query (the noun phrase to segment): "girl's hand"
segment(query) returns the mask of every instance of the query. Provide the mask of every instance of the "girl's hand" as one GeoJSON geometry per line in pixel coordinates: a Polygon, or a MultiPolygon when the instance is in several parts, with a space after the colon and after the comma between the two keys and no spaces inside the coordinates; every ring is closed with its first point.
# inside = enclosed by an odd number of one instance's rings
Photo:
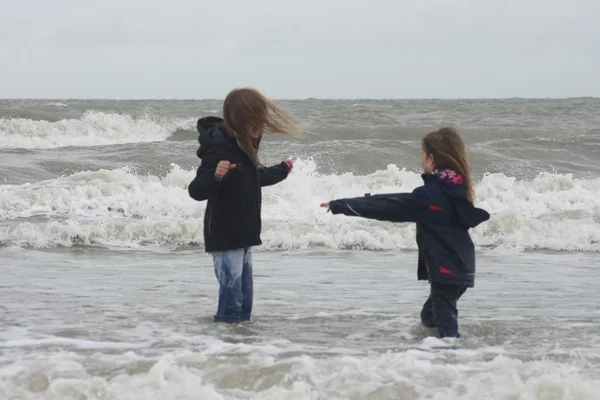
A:
{"type": "Polygon", "coordinates": [[[223,160],[218,163],[218,164],[215,171],[215,177],[218,181],[222,180],[225,175],[231,170],[235,168],[236,168],[236,164],[231,164],[229,161],[223,160]]]}
{"type": "MultiPolygon", "coordinates": [[[[321,203],[320,206],[322,208],[327,208],[327,212],[331,212],[330,207],[330,203],[328,202],[323,202],[325,203],[321,203]]],[[[358,196],[360,197],[355,197],[356,199],[363,198],[365,197],[363,196],[358,196]]]]}
{"type": "Polygon", "coordinates": [[[292,171],[294,166],[293,161],[287,159],[282,161],[287,164],[289,172],[291,172],[292,171]]]}

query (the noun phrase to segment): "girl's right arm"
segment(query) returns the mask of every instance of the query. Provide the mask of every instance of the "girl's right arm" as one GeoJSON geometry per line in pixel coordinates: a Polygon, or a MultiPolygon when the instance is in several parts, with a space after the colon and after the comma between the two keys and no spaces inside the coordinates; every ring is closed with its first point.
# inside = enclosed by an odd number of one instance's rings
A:
{"type": "Polygon", "coordinates": [[[192,182],[188,185],[188,192],[190,197],[198,201],[208,200],[209,195],[215,192],[218,187],[219,182],[215,176],[215,172],[219,161],[219,152],[215,150],[209,149],[203,156],[201,164],[197,170],[196,176],[192,182]]]}
{"type": "Polygon", "coordinates": [[[395,222],[417,222],[422,219],[423,213],[427,208],[428,204],[427,197],[422,186],[409,193],[385,194],[356,198],[334,200],[328,203],[330,211],[334,214],[343,214],[349,216],[356,216],[364,218],[395,222]]]}

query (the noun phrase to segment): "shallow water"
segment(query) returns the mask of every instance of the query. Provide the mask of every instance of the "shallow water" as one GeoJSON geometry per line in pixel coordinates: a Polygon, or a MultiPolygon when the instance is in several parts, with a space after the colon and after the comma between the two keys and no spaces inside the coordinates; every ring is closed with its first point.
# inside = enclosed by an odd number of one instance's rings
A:
{"type": "Polygon", "coordinates": [[[216,307],[217,284],[209,258],[198,249],[172,253],[120,252],[86,248],[40,251],[6,248],[1,251],[0,378],[0,399],[528,399],[597,399],[600,393],[600,295],[597,282],[600,277],[600,258],[590,253],[515,253],[489,250],[480,255],[478,282],[459,302],[462,339],[440,341],[419,325],[418,314],[427,294],[427,284],[416,281],[416,253],[409,251],[400,253],[353,251],[255,252],[255,305],[253,322],[232,327],[210,322],[216,307]]]}
{"type": "Polygon", "coordinates": [[[211,323],[216,307],[217,285],[209,258],[203,253],[202,217],[205,205],[189,198],[186,188],[198,168],[196,118],[219,113],[222,101],[0,100],[0,400],[91,400],[278,399],[545,400],[600,399],[600,195],[600,112],[600,99],[583,98],[558,100],[312,100],[283,102],[311,133],[303,138],[265,137],[260,154],[267,165],[292,156],[296,168],[287,180],[263,191],[263,245],[255,256],[256,301],[253,322],[233,327],[211,323]],[[460,300],[461,340],[440,341],[419,325],[419,310],[427,295],[427,284],[416,281],[415,227],[411,224],[395,224],[334,216],[317,207],[322,201],[371,193],[408,192],[422,183],[419,167],[420,140],[426,132],[444,125],[458,126],[466,140],[476,183],[476,203],[490,212],[492,219],[471,231],[478,250],[477,285],[460,300]]]}

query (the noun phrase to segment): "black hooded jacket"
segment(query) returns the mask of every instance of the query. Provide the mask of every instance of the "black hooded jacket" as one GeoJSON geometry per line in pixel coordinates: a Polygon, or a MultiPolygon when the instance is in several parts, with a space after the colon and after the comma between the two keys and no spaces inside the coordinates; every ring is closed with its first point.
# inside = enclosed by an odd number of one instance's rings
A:
{"type": "Polygon", "coordinates": [[[482,209],[474,207],[467,199],[467,189],[462,183],[462,177],[452,170],[443,170],[428,174],[423,174],[424,185],[415,189],[412,193],[374,195],[356,199],[346,199],[336,200],[329,203],[332,214],[342,214],[386,221],[399,222],[415,222],[417,226],[417,244],[419,249],[418,270],[418,280],[428,280],[433,283],[458,285],[473,288],[476,268],[474,245],[468,230],[489,219],[489,213],[482,209]]]}
{"type": "Polygon", "coordinates": [[[238,145],[236,139],[229,134],[223,125],[223,119],[216,117],[207,117],[199,120],[197,125],[200,147],[197,152],[198,157],[202,160],[195,178],[188,186],[189,196],[198,201],[208,200],[204,218],[204,230],[205,252],[223,251],[260,245],[262,196],[261,187],[275,184],[287,178],[289,171],[289,166],[285,162],[266,168],[258,168],[254,166],[247,155],[238,145]],[[220,182],[215,177],[215,171],[219,162],[225,160],[237,166],[228,172],[220,182]]]}

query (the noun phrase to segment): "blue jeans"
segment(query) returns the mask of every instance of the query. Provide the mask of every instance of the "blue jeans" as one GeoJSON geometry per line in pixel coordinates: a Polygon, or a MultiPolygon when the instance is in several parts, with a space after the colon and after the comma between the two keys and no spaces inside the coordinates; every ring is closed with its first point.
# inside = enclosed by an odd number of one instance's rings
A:
{"type": "Polygon", "coordinates": [[[459,338],[457,302],[467,289],[465,287],[454,285],[438,284],[431,284],[431,292],[421,311],[421,320],[423,325],[429,328],[437,328],[440,338],[450,337],[459,338]]]}
{"type": "Polygon", "coordinates": [[[214,317],[214,322],[237,323],[250,320],[252,308],[253,300],[252,256],[251,247],[243,248],[211,253],[213,257],[215,273],[220,286],[217,312],[214,317]]]}

